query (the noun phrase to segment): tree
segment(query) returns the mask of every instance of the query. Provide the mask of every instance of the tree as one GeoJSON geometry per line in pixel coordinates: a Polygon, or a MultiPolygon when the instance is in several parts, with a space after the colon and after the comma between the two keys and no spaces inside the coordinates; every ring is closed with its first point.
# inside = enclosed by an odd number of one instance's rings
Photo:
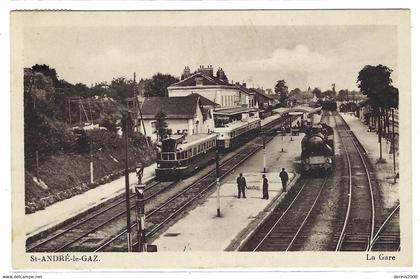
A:
{"type": "Polygon", "coordinates": [[[322,96],[327,98],[334,99],[335,97],[335,92],[332,90],[327,90],[323,92],[322,91],[322,96]]]}
{"type": "Polygon", "coordinates": [[[379,160],[383,162],[382,153],[382,141],[381,141],[384,122],[390,122],[383,117],[388,115],[387,109],[393,107],[398,107],[398,89],[392,86],[392,81],[391,76],[392,70],[386,66],[382,65],[373,66],[371,65],[367,65],[359,72],[357,80],[358,86],[363,94],[367,96],[372,107],[374,117],[376,117],[376,123],[378,123],[378,137],[380,145],[380,156],[379,160]]]}
{"type": "Polygon", "coordinates": [[[31,69],[35,73],[41,73],[45,76],[50,78],[52,81],[54,86],[56,86],[59,84],[58,75],[55,69],[54,68],[50,68],[49,65],[44,64],[40,65],[38,64],[34,64],[31,69]]]}
{"type": "Polygon", "coordinates": [[[122,102],[128,97],[132,97],[133,95],[133,80],[128,80],[124,77],[117,77],[119,78],[114,78],[111,82],[107,91],[108,96],[120,102],[122,102]]]}
{"type": "Polygon", "coordinates": [[[348,100],[349,96],[349,91],[346,89],[341,89],[340,91],[339,89],[338,96],[339,101],[344,101],[348,100]]]}
{"type": "Polygon", "coordinates": [[[168,126],[166,120],[166,115],[163,111],[159,111],[155,116],[156,121],[155,123],[155,127],[158,137],[158,141],[164,138],[167,134],[167,128],[168,126]]]}
{"type": "Polygon", "coordinates": [[[298,99],[301,98],[302,92],[299,88],[294,88],[296,89],[291,90],[289,96],[293,96],[298,99]]]}
{"type": "Polygon", "coordinates": [[[391,76],[392,70],[386,66],[380,65],[375,66],[367,65],[359,72],[357,80],[358,86],[363,94],[369,98],[370,102],[373,106],[377,108],[382,107],[388,107],[392,105],[394,99],[399,97],[395,97],[394,94],[398,94],[398,90],[393,89],[391,76]]]}
{"type": "Polygon", "coordinates": [[[316,97],[317,98],[321,98],[322,96],[322,91],[317,87],[313,89],[312,92],[316,97]]]}
{"type": "Polygon", "coordinates": [[[285,81],[284,80],[280,80],[276,83],[274,91],[277,94],[281,105],[283,106],[287,106],[288,92],[288,88],[285,81]]]}
{"type": "Polygon", "coordinates": [[[179,81],[177,78],[171,75],[167,74],[158,73],[153,76],[151,80],[147,80],[145,83],[144,88],[144,95],[147,97],[159,96],[162,97],[168,96],[168,94],[167,87],[179,81]]]}

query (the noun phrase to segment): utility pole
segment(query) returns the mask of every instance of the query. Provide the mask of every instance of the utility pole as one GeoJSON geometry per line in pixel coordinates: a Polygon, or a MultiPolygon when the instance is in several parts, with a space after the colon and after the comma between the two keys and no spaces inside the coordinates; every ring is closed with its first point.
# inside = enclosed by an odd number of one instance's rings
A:
{"type": "Polygon", "coordinates": [[[38,151],[37,149],[35,153],[36,155],[36,172],[37,174],[36,173],[37,179],[38,184],[39,182],[39,158],[38,151]]]}
{"type": "Polygon", "coordinates": [[[216,149],[216,177],[217,195],[217,217],[221,217],[220,194],[220,184],[219,175],[220,177],[219,168],[219,152],[217,148],[216,149]]]}
{"type": "Polygon", "coordinates": [[[136,74],[134,71],[133,76],[133,106],[135,109],[135,115],[134,124],[135,130],[137,133],[138,129],[138,106],[136,105],[137,103],[137,93],[136,78],[136,74]]]}
{"type": "Polygon", "coordinates": [[[69,113],[69,125],[70,127],[72,123],[71,116],[71,103],[70,99],[68,99],[68,103],[69,113]]]}
{"type": "Polygon", "coordinates": [[[93,172],[93,139],[90,139],[90,181],[92,185],[94,181],[93,172]]]}
{"type": "Polygon", "coordinates": [[[128,252],[132,252],[131,228],[130,211],[130,200],[129,202],[130,196],[129,180],[128,161],[128,114],[124,116],[125,120],[123,124],[124,126],[123,132],[124,136],[125,148],[125,188],[126,208],[127,234],[127,238],[128,252]]]}
{"type": "Polygon", "coordinates": [[[82,115],[81,108],[82,110],[81,106],[81,102],[79,98],[79,126],[82,127],[82,115]]]}

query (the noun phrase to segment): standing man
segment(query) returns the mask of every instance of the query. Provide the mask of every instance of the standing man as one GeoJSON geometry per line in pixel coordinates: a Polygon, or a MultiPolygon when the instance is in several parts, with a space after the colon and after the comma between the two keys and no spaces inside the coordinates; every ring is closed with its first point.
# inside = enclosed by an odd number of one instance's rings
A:
{"type": "Polygon", "coordinates": [[[289,179],[288,174],[285,170],[285,168],[282,168],[282,170],[279,175],[282,182],[283,191],[286,192],[287,188],[287,183],[289,179]]]}
{"type": "Polygon", "coordinates": [[[241,196],[241,192],[244,199],[245,198],[246,198],[245,194],[246,182],[245,177],[243,177],[242,173],[240,173],[238,178],[237,179],[238,195],[238,200],[241,196]]]}
{"type": "Polygon", "coordinates": [[[262,187],[263,191],[263,195],[262,199],[267,199],[267,201],[269,197],[268,192],[268,179],[267,179],[265,174],[262,175],[263,181],[263,185],[262,187]]]}

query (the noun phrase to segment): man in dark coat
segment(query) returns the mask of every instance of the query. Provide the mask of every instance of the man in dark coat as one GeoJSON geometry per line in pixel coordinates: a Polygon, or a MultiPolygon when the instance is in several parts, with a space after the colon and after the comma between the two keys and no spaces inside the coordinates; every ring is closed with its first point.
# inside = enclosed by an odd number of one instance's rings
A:
{"type": "Polygon", "coordinates": [[[246,182],[245,177],[243,177],[242,173],[240,173],[238,178],[237,179],[238,195],[238,200],[241,196],[241,192],[244,199],[245,198],[246,198],[245,194],[246,182]]]}
{"type": "Polygon", "coordinates": [[[265,174],[262,175],[263,181],[263,185],[262,187],[263,191],[263,195],[262,199],[267,199],[267,201],[269,197],[268,192],[268,179],[267,179],[265,174]]]}
{"type": "Polygon", "coordinates": [[[285,170],[285,168],[282,168],[282,170],[279,175],[282,182],[283,191],[285,192],[287,189],[287,183],[289,179],[288,174],[285,170]]]}

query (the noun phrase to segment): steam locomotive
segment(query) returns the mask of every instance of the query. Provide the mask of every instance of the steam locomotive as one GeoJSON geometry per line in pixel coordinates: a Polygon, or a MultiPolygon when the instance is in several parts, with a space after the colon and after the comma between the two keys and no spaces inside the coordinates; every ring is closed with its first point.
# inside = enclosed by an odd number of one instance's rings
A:
{"type": "Polygon", "coordinates": [[[302,170],[304,174],[314,173],[317,172],[325,173],[329,171],[333,168],[334,160],[334,135],[333,128],[329,126],[324,123],[320,123],[311,126],[306,129],[304,138],[302,139],[301,144],[302,151],[301,154],[301,162],[302,170]]]}

